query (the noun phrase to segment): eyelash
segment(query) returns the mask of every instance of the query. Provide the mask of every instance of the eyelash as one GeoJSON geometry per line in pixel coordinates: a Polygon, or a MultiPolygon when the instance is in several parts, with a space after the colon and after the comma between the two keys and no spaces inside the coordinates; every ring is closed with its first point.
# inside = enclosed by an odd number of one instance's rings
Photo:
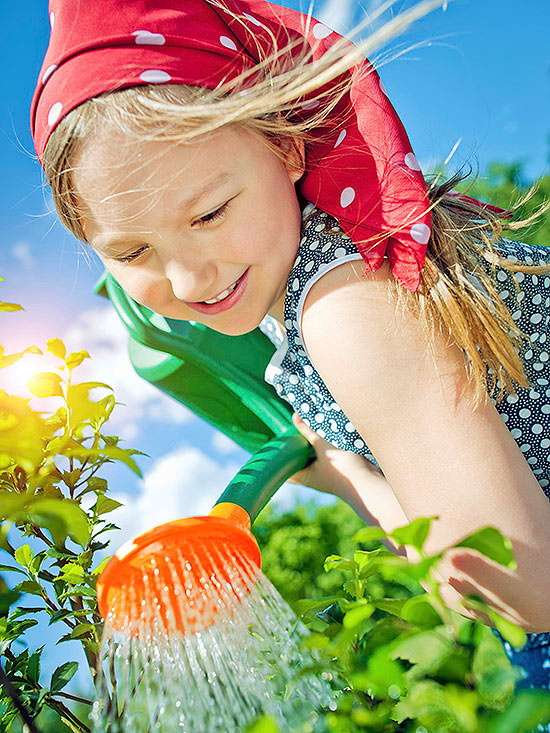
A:
{"type": "MultiPolygon", "coordinates": [[[[197,220],[196,221],[200,228],[213,221],[222,218],[225,214],[230,202],[227,202],[213,212],[197,220]]],[[[138,259],[141,254],[148,246],[144,246],[132,253],[121,258],[117,258],[117,261],[124,264],[128,264],[138,259]]]]}

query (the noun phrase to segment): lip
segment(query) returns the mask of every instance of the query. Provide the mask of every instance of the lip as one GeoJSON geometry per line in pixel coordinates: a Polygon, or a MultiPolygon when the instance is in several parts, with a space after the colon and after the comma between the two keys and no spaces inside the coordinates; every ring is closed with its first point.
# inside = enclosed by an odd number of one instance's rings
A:
{"type": "Polygon", "coordinates": [[[217,303],[212,304],[208,304],[200,302],[186,302],[186,305],[200,313],[212,315],[225,311],[234,306],[241,298],[247,285],[248,275],[250,268],[248,268],[242,276],[239,284],[233,292],[223,300],[217,303]]]}

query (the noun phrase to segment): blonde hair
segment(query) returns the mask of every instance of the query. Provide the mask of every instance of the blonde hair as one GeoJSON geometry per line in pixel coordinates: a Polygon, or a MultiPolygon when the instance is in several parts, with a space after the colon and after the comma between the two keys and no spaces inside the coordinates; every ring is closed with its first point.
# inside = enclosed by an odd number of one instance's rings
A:
{"type": "MultiPolygon", "coordinates": [[[[51,187],[55,206],[62,223],[78,240],[85,241],[77,195],[72,182],[73,162],[86,141],[112,130],[137,139],[186,143],[228,125],[239,125],[261,138],[278,158],[288,160],[290,146],[299,152],[299,140],[307,146],[350,87],[359,70],[345,72],[363,59],[363,53],[400,31],[439,2],[424,2],[394,19],[366,41],[354,46],[343,38],[314,62],[307,44],[294,41],[279,49],[273,37],[275,52],[235,79],[219,85],[216,89],[181,85],[146,85],[105,93],[80,105],[61,120],[48,141],[43,160],[47,184],[51,187]],[[299,118],[294,113],[306,101],[320,101],[315,111],[299,118]]],[[[432,352],[436,330],[449,338],[464,352],[467,375],[474,388],[471,404],[473,409],[485,403],[499,385],[497,402],[517,388],[531,387],[519,352],[527,335],[516,324],[494,285],[496,265],[513,272],[550,273],[550,264],[536,265],[513,263],[498,254],[492,245],[502,237],[503,221],[498,214],[448,193],[463,178],[458,174],[446,182],[433,181],[427,185],[433,226],[418,290],[413,294],[391,278],[387,288],[398,310],[406,309],[416,315],[432,352]],[[474,275],[489,298],[471,281],[468,275],[474,275]],[[491,264],[491,276],[481,265],[482,258],[491,264]]],[[[550,208],[546,205],[543,211],[525,221],[505,222],[506,230],[518,230],[530,225],[550,208]]],[[[220,0],[207,0],[210,4],[227,9],[220,0]]],[[[248,20],[233,14],[240,23],[248,20]]]]}

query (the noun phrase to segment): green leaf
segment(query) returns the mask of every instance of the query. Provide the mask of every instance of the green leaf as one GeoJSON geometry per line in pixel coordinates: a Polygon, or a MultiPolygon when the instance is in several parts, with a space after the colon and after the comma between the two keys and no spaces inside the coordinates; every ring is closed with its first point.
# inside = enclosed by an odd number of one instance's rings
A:
{"type": "Polygon", "coordinates": [[[70,584],[76,585],[84,581],[86,576],[85,572],[81,566],[75,563],[70,562],[63,566],[62,571],[59,576],[60,578],[70,584]]]}
{"type": "Polygon", "coordinates": [[[368,526],[361,529],[354,535],[353,540],[354,542],[359,543],[359,542],[368,543],[380,540],[385,538],[389,535],[380,527],[376,526],[368,526]]]}
{"type": "Polygon", "coordinates": [[[350,677],[353,687],[358,690],[365,692],[376,699],[383,699],[389,696],[393,698],[400,695],[404,695],[407,689],[405,678],[400,664],[388,657],[387,647],[382,647],[369,656],[365,670],[353,673],[350,677]]]}
{"type": "Polygon", "coordinates": [[[90,539],[90,529],[87,516],[77,503],[68,499],[61,500],[46,498],[36,498],[28,508],[29,521],[44,527],[50,531],[53,541],[60,545],[68,534],[75,542],[84,547],[90,539]]]}
{"type": "Polygon", "coordinates": [[[420,552],[422,550],[428,535],[432,521],[439,518],[438,515],[426,518],[422,517],[416,519],[408,525],[396,529],[389,535],[394,539],[398,545],[403,546],[408,545],[413,547],[420,552]]]}
{"type": "Polygon", "coordinates": [[[40,665],[40,659],[44,646],[42,646],[33,653],[29,658],[27,669],[27,674],[29,678],[35,685],[39,685],[40,665]]]}
{"type": "Polygon", "coordinates": [[[56,338],[52,338],[47,341],[47,350],[60,359],[64,359],[66,354],[66,348],[64,344],[61,340],[56,338]]]}
{"type": "Polygon", "coordinates": [[[78,669],[78,662],[67,662],[56,669],[52,675],[50,687],[52,693],[58,692],[66,686],[78,669]]]}
{"type": "Polygon", "coordinates": [[[35,346],[31,346],[20,352],[8,355],[4,354],[2,349],[0,352],[0,369],[7,367],[19,361],[27,354],[42,354],[41,350],[35,346]]]}
{"type": "Polygon", "coordinates": [[[511,570],[515,570],[517,566],[514,558],[511,541],[507,538],[495,527],[488,526],[473,533],[455,545],[453,547],[463,547],[476,550],[485,556],[511,570]]]}
{"type": "Polygon", "coordinates": [[[393,644],[389,656],[393,659],[400,658],[416,666],[407,673],[409,682],[413,679],[428,675],[433,675],[452,653],[454,649],[452,641],[444,632],[433,630],[426,630],[400,639],[393,644]]]}
{"type": "Polygon", "coordinates": [[[42,590],[40,585],[38,582],[31,580],[26,580],[18,584],[14,587],[14,591],[21,593],[31,594],[41,596],[42,594],[42,590]]]}
{"type": "Polygon", "coordinates": [[[364,603],[355,606],[345,613],[343,624],[346,629],[352,629],[371,617],[375,609],[374,605],[368,603],[364,603]]]}
{"type": "Polygon", "coordinates": [[[75,613],[69,609],[58,609],[57,611],[53,612],[51,616],[49,621],[49,625],[50,625],[73,615],[75,613]]]}
{"type": "Polygon", "coordinates": [[[34,556],[32,551],[29,545],[25,544],[16,549],[14,553],[14,556],[17,562],[23,567],[34,572],[32,569],[32,563],[34,556]]]}
{"type": "Polygon", "coordinates": [[[77,444],[71,447],[67,447],[64,452],[67,456],[77,457],[80,460],[103,457],[114,460],[122,461],[125,464],[140,477],[142,477],[141,471],[137,465],[130,456],[137,454],[140,455],[147,455],[143,452],[130,449],[122,449],[118,447],[92,448],[87,448],[79,444],[77,444]]]}
{"type": "Polygon", "coordinates": [[[102,560],[99,564],[91,573],[92,576],[99,575],[107,564],[111,558],[107,557],[102,560]]]}
{"type": "Polygon", "coordinates": [[[61,386],[61,379],[60,375],[50,372],[44,372],[33,376],[27,383],[27,387],[32,394],[39,397],[63,396],[63,392],[61,386]]]}
{"type": "Polygon", "coordinates": [[[101,494],[98,498],[95,505],[93,509],[97,515],[105,514],[113,511],[123,504],[103,494],[101,494]]]}
{"type": "Polygon", "coordinates": [[[90,399],[90,391],[97,389],[106,389],[112,392],[112,388],[107,384],[99,382],[84,382],[71,385],[67,391],[67,399],[70,409],[72,425],[77,425],[102,418],[105,414],[107,407],[101,400],[94,400],[90,399]]]}
{"type": "Polygon", "coordinates": [[[510,731],[527,731],[536,730],[539,724],[546,725],[550,720],[550,696],[546,690],[531,689],[529,690],[519,690],[508,708],[492,724],[487,727],[487,733],[510,733],[510,731]]]}
{"type": "Polygon", "coordinates": [[[404,604],[407,602],[407,599],[397,598],[384,598],[372,602],[374,606],[378,609],[396,616],[401,617],[404,604]]]}
{"type": "Polygon", "coordinates": [[[108,488],[108,484],[106,480],[102,478],[95,477],[91,477],[87,483],[87,489],[94,491],[97,493],[104,493],[108,488]]]}
{"type": "Polygon", "coordinates": [[[514,674],[510,662],[500,641],[489,627],[479,624],[474,633],[476,644],[472,665],[472,672],[476,683],[476,687],[483,703],[487,708],[495,710],[504,710],[512,700],[514,689],[514,674]]]}
{"type": "Polygon", "coordinates": [[[324,565],[324,569],[326,573],[333,569],[349,570],[353,572],[358,568],[355,562],[347,558],[337,555],[331,555],[326,558],[324,565]]]}
{"type": "MultiPolygon", "coordinates": [[[[313,600],[305,599],[297,601],[294,605],[294,612],[304,620],[308,620],[314,617],[316,613],[325,609],[332,604],[340,600],[340,596],[332,596],[313,600]]],[[[95,573],[99,572],[99,568],[98,568],[92,572],[95,573]]],[[[107,558],[104,563],[108,562],[107,558]]]]}
{"type": "Polygon", "coordinates": [[[527,640],[527,635],[523,629],[502,616],[481,599],[475,596],[468,596],[463,601],[463,605],[468,608],[482,612],[488,616],[491,622],[505,640],[517,649],[521,649],[525,644],[527,640]]]}
{"type": "Polygon", "coordinates": [[[443,622],[439,612],[435,609],[430,601],[428,596],[424,594],[425,595],[417,596],[407,600],[403,605],[401,611],[401,618],[409,623],[424,629],[432,628],[441,625],[443,622]]]}

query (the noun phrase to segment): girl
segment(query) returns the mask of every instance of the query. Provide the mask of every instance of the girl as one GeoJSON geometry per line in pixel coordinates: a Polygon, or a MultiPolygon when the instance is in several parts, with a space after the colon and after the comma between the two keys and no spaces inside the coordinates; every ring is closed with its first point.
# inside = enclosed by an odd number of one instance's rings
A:
{"type": "MultiPolygon", "coordinates": [[[[550,631],[550,575],[545,553],[550,539],[550,367],[546,341],[549,334],[550,268],[546,249],[501,239],[503,212],[451,192],[456,180],[427,187],[405,132],[375,71],[363,55],[369,42],[357,48],[314,19],[260,0],[134,0],[50,1],[52,35],[32,104],[31,121],[36,150],[64,226],[95,250],[108,270],[132,298],[166,317],[198,321],[226,335],[244,334],[259,326],[278,346],[265,377],[295,410],[297,426],[315,447],[318,460],[294,479],[344,498],[367,520],[390,530],[419,516],[438,515],[427,549],[433,552],[488,524],[497,526],[513,543],[518,568],[513,574],[467,550],[456,550],[441,568],[446,603],[465,615],[473,615],[458,605],[465,594],[477,592],[502,614],[532,632],[550,631]]],[[[527,684],[549,687],[548,633],[534,633],[521,653],[506,647],[511,659],[528,670],[527,684]]],[[[415,8],[389,28],[393,33],[421,12],[415,8]]]]}

